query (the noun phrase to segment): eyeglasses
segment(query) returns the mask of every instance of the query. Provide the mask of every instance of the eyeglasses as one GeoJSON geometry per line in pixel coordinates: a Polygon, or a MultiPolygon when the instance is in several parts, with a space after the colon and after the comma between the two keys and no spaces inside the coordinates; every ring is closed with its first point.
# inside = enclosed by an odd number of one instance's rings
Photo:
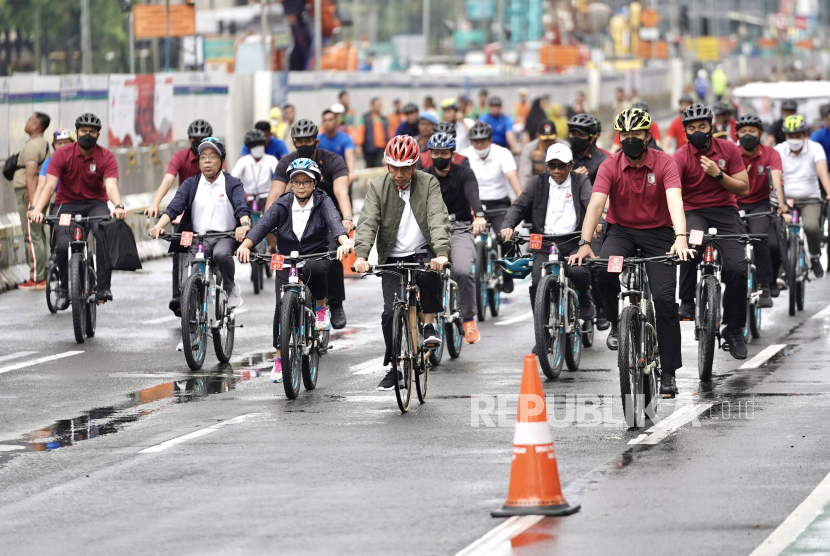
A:
{"type": "Polygon", "coordinates": [[[308,187],[313,186],[315,182],[310,180],[302,181],[297,181],[293,179],[289,181],[289,183],[292,187],[308,187]]]}
{"type": "Polygon", "coordinates": [[[551,170],[567,170],[569,165],[570,164],[565,164],[547,163],[547,168],[551,170]]]}
{"type": "Polygon", "coordinates": [[[198,157],[200,162],[211,161],[216,161],[221,160],[219,156],[215,154],[211,154],[211,155],[202,156],[198,157]]]}

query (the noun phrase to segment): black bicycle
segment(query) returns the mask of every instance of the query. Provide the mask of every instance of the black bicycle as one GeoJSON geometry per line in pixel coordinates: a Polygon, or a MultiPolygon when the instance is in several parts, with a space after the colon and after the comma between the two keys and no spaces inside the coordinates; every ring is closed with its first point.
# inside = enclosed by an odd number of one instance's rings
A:
{"type": "Polygon", "coordinates": [[[300,376],[306,390],[316,389],[319,367],[319,358],[328,351],[329,331],[317,331],[316,326],[316,314],[315,299],[301,277],[300,269],[310,260],[336,260],[336,251],[303,255],[293,250],[288,256],[278,255],[265,255],[252,252],[250,258],[252,263],[268,263],[272,271],[287,269],[289,273],[288,283],[281,287],[281,305],[279,330],[284,391],[289,399],[295,399],[300,393],[300,376]]]}
{"type": "MultiPolygon", "coordinates": [[[[95,335],[97,316],[97,305],[104,302],[97,300],[97,284],[94,263],[89,253],[88,238],[90,223],[106,221],[110,220],[111,216],[87,216],[63,214],[59,216],[45,216],[44,222],[57,222],[59,226],[73,226],[72,232],[73,238],[69,245],[68,272],[69,299],[72,310],[73,327],[76,343],[85,343],[85,338],[91,338],[95,335]]],[[[47,304],[53,313],[57,311],[57,296],[54,297],[54,305],[51,304],[50,294],[60,288],[59,279],[52,279],[51,286],[47,284],[47,304]]],[[[53,265],[50,274],[57,271],[57,265],[53,265]]],[[[101,250],[105,246],[96,246],[101,250]]]]}
{"type": "MultiPolygon", "coordinates": [[[[441,273],[442,281],[442,300],[443,308],[441,312],[436,314],[435,328],[439,337],[443,339],[443,343],[437,348],[433,348],[430,352],[430,360],[433,365],[439,365],[443,357],[445,344],[452,359],[459,358],[463,343],[464,336],[463,323],[458,296],[458,285],[452,278],[450,269],[446,267],[441,273]]],[[[451,234],[460,233],[467,233],[472,230],[472,226],[469,226],[451,230],[451,234]]]]}

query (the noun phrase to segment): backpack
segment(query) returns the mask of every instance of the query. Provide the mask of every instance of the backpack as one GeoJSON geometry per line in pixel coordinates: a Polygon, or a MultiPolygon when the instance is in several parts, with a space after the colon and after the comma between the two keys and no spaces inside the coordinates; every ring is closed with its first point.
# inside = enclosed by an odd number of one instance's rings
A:
{"type": "Polygon", "coordinates": [[[100,222],[105,244],[104,248],[107,261],[112,270],[129,271],[140,270],[142,267],[132,229],[123,220],[112,220],[100,222]]]}

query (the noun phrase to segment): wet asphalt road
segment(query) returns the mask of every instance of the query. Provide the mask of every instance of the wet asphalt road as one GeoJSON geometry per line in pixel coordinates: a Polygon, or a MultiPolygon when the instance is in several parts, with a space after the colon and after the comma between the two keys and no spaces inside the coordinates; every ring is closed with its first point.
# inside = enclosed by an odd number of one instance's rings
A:
{"type": "MultiPolygon", "coordinates": [[[[176,347],[179,321],[169,317],[170,259],[147,262],[142,272],[114,274],[114,302],[99,309],[97,336],[79,347],[73,340],[70,313],[48,314],[43,292],[14,291],[0,296],[3,316],[0,365],[0,554],[454,554],[504,521],[488,517],[507,495],[516,402],[524,357],[533,345],[526,281],[507,297],[500,318],[481,324],[482,341],[432,370],[429,402],[401,416],[392,393],[373,390],[383,374],[379,279],[347,283],[348,328],[332,334],[334,349],[322,359],[318,388],[289,402],[280,386],[268,381],[274,293],[253,296],[246,266],[238,267],[245,300],[231,366],[219,366],[210,351],[203,372],[191,373],[176,347]],[[10,366],[72,351],[81,353],[5,372],[10,366]],[[140,452],[174,439],[177,444],[140,452]]],[[[683,369],[678,372],[679,399],[662,401],[657,412],[664,418],[690,404],[713,403],[695,422],[683,426],[653,445],[633,444],[644,431],[626,430],[619,401],[616,356],[605,348],[605,332],[583,354],[581,370],[543,383],[549,403],[560,476],[569,502],[583,504],[577,515],[547,519],[490,551],[495,554],[642,554],[660,547],[675,554],[749,554],[800,504],[830,470],[830,446],[826,423],[830,401],[830,318],[808,318],[830,304],[826,280],[808,284],[806,311],[793,318],[786,314],[786,291],[764,315],[763,336],[749,344],[750,359],[771,343],[788,346],[760,368],[738,369],[744,362],[716,352],[715,380],[708,386],[697,381],[696,348],[690,323],[684,323],[683,369]]]]}

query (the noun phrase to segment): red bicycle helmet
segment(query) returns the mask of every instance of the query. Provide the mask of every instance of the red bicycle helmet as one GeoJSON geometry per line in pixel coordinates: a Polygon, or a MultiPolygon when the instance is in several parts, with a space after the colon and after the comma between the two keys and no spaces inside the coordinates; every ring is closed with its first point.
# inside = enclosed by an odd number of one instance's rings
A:
{"type": "Polygon", "coordinates": [[[420,154],[420,149],[418,143],[413,137],[406,135],[401,135],[393,138],[388,144],[384,154],[386,163],[392,166],[399,167],[414,166],[419,158],[420,154]]]}

